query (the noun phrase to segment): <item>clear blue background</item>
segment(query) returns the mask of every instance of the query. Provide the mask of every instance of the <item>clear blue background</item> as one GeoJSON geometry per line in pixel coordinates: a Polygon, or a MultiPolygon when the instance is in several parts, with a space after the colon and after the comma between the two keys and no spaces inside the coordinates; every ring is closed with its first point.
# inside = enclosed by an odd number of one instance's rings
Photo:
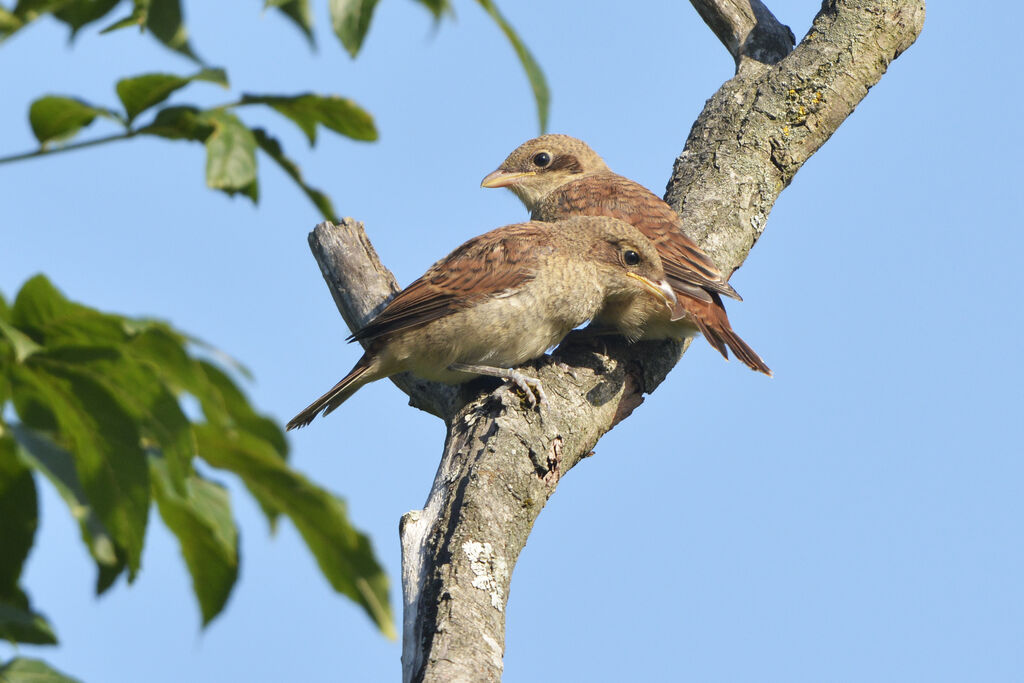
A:
{"type": "MultiPolygon", "coordinates": [[[[776,371],[771,380],[722,359],[700,340],[658,391],[563,482],[541,516],[516,569],[507,612],[506,680],[883,681],[1024,681],[1024,470],[1022,432],[1020,125],[1019,50],[971,3],[933,2],[922,34],[782,195],[759,242],[733,281],[746,300],[729,306],[734,326],[776,371]]],[[[283,421],[340,378],[358,357],[305,243],[317,213],[272,164],[262,161],[260,206],[205,189],[202,148],[194,144],[139,140],[0,168],[0,288],[9,298],[30,275],[43,270],[72,298],[115,312],[161,316],[229,351],[254,368],[253,402],[283,421]]],[[[252,2],[186,3],[194,45],[208,62],[228,66],[234,92],[199,83],[171,101],[216,104],[243,92],[333,92],[354,98],[376,115],[380,143],[355,143],[326,132],[312,151],[291,124],[270,113],[245,110],[244,119],[274,129],[314,185],[329,191],[341,213],[363,220],[384,261],[405,284],[466,237],[525,217],[511,193],[478,189],[479,179],[536,130],[534,106],[514,53],[474,2],[456,2],[457,19],[434,29],[426,12],[412,2],[381,2],[362,55],[351,62],[327,29],[325,2],[316,4],[320,53],[312,54],[293,26],[252,2]]],[[[22,648],[89,682],[398,680],[400,645],[382,638],[355,605],[333,593],[289,524],[271,538],[256,507],[234,487],[244,555],[241,576],[227,609],[204,633],[177,546],[159,522],[150,525],[140,579],[93,598],[94,571],[67,510],[43,484],[42,525],[24,579],[35,603],[57,626],[60,648],[22,648]]],[[[530,0],[502,7],[546,70],[553,93],[551,129],[585,138],[618,170],[660,193],[702,103],[733,71],[732,60],[689,4],[530,0]]],[[[424,503],[445,434],[441,422],[407,407],[404,395],[383,381],[365,389],[345,408],[291,437],[294,465],[348,500],[353,521],[368,532],[393,581],[392,601],[400,613],[398,518],[424,503]]],[[[193,66],[131,30],[100,37],[90,28],[69,48],[63,27],[45,19],[0,47],[0,155],[33,148],[26,106],[47,91],[112,105],[116,78],[148,71],[192,72],[193,66]]],[[[819,7],[816,2],[772,1],[771,8],[802,37],[819,7]]],[[[1003,27],[1024,24],[1018,3],[999,8],[1003,27]]]]}

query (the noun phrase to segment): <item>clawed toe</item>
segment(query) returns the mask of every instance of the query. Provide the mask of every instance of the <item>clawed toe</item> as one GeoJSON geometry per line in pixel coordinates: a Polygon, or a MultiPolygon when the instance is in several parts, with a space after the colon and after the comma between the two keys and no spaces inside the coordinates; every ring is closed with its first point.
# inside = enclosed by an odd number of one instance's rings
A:
{"type": "Polygon", "coordinates": [[[540,405],[542,408],[548,404],[548,399],[539,378],[534,378],[517,371],[510,371],[508,379],[516,385],[526,396],[531,408],[540,405]]]}

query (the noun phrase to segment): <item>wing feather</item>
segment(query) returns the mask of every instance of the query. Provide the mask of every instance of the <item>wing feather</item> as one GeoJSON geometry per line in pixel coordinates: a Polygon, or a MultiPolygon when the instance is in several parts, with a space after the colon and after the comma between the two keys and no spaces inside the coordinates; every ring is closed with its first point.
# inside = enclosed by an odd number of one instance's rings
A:
{"type": "Polygon", "coordinates": [[[682,230],[682,219],[672,208],[642,185],[612,172],[603,172],[589,175],[564,185],[550,195],[535,212],[534,218],[550,221],[575,215],[610,216],[630,222],[652,241],[661,256],[668,279],[682,291],[698,288],[740,299],[739,295],[725,280],[719,268],[682,230]]]}
{"type": "Polygon", "coordinates": [[[428,323],[455,311],[464,309],[488,297],[506,296],[534,278],[541,255],[553,249],[549,227],[539,223],[525,223],[499,228],[469,240],[429,269],[426,273],[395,296],[378,316],[351,336],[348,341],[365,341],[428,323]]]}

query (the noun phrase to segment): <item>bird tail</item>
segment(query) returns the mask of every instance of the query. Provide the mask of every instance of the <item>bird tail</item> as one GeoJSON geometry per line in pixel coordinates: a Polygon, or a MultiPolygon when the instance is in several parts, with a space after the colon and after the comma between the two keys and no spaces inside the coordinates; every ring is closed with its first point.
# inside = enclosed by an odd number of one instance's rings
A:
{"type": "Polygon", "coordinates": [[[693,319],[708,342],[712,346],[728,359],[727,347],[732,350],[735,356],[753,370],[772,376],[772,372],[755,351],[735,333],[730,324],[720,297],[716,294],[712,294],[713,302],[693,301],[694,305],[688,307],[693,319]]]}
{"type": "Polygon", "coordinates": [[[343,403],[365,384],[378,378],[372,372],[374,364],[372,360],[368,358],[368,354],[364,354],[350,372],[329,391],[317,399],[287,423],[286,429],[291,430],[307,426],[318,414],[327,415],[343,403]]]}

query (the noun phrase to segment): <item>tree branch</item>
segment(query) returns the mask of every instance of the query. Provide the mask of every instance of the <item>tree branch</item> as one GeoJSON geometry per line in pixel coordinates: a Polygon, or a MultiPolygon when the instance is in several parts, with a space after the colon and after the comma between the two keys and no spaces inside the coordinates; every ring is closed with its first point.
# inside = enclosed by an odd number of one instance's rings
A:
{"type": "Polygon", "coordinates": [[[129,130],[122,133],[113,134],[108,136],[58,146],[44,147],[28,152],[20,153],[0,158],[0,165],[20,161],[78,150],[112,142],[131,139],[139,134],[139,130],[129,130]]]}
{"type": "MultiPolygon", "coordinates": [[[[632,412],[664,378],[685,350],[683,344],[664,342],[628,345],[612,340],[600,349],[569,346],[533,363],[551,401],[540,415],[524,406],[515,394],[502,387],[479,394],[463,405],[458,390],[408,379],[395,380],[418,406],[445,418],[448,429],[443,455],[425,509],[405,514],[400,527],[403,556],[403,679],[407,681],[500,680],[504,642],[504,613],[512,571],[536,518],[563,474],[591,452],[600,437],[632,412]]],[[[690,234],[727,270],[738,268],[761,233],[775,199],[807,158],[834,132],[890,64],[920,33],[925,10],[921,0],[827,0],[803,43],[775,65],[753,59],[751,35],[772,23],[753,10],[755,24],[738,43],[741,55],[752,56],[711,99],[693,127],[669,183],[666,200],[681,213],[690,234]]],[[[349,327],[363,324],[397,289],[394,279],[380,263],[357,223],[348,219],[337,229],[321,224],[309,241],[349,327]]]]}
{"type": "Polygon", "coordinates": [[[729,273],[739,267],[763,230],[774,201],[807,159],[834,133],[895,59],[914,42],[923,25],[925,9],[923,0],[826,0],[807,35],[788,56],[775,65],[753,64],[723,85],[708,102],[694,124],[669,180],[665,200],[682,215],[689,234],[729,273]]]}
{"type": "Polygon", "coordinates": [[[774,64],[790,53],[796,40],[789,27],[781,24],[760,0],[690,0],[701,17],[733,56],[738,73],[746,60],[751,60],[766,64],[774,64]]]}

